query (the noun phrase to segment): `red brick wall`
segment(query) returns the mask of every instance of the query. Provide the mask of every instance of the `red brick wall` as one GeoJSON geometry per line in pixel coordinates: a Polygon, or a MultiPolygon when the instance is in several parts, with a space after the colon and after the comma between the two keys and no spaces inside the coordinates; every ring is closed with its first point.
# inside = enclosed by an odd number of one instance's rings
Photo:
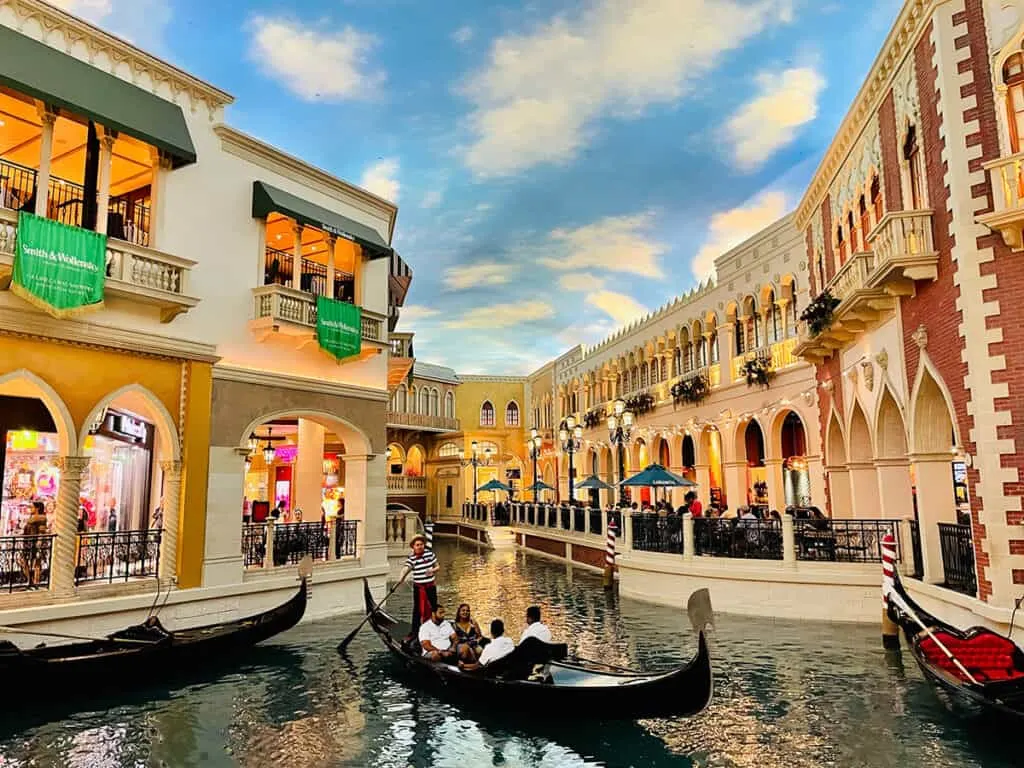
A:
{"type": "Polygon", "coordinates": [[[825,263],[826,279],[829,280],[834,276],[838,267],[833,251],[832,245],[834,236],[831,214],[831,206],[830,195],[826,195],[821,206],[821,212],[823,228],[823,235],[825,255],[825,263]]]}
{"type": "Polygon", "coordinates": [[[878,116],[883,164],[883,196],[886,212],[903,210],[900,165],[900,136],[903,126],[896,127],[894,97],[891,89],[881,105],[878,116]]]}
{"type": "Polygon", "coordinates": [[[526,547],[532,549],[552,555],[564,558],[566,555],[566,550],[565,543],[560,541],[555,541],[531,535],[526,535],[526,547]]]}
{"type": "Polygon", "coordinates": [[[810,295],[812,298],[818,295],[824,286],[817,286],[817,271],[814,250],[812,225],[808,224],[805,235],[808,270],[810,277],[809,281],[810,291],[810,295]]]}

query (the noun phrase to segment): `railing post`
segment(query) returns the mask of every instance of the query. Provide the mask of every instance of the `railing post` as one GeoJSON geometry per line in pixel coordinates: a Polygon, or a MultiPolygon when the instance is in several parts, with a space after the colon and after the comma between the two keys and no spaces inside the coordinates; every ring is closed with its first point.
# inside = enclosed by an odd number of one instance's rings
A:
{"type": "Polygon", "coordinates": [[[685,560],[692,560],[695,556],[695,541],[694,522],[692,514],[688,512],[683,514],[682,523],[683,545],[683,555],[685,560]]]}
{"type": "Polygon", "coordinates": [[[328,523],[328,549],[326,557],[326,560],[330,561],[336,559],[336,552],[338,525],[338,520],[336,517],[332,522],[328,523]]]}
{"type": "Polygon", "coordinates": [[[266,522],[266,553],[264,561],[264,567],[275,568],[275,522],[273,518],[268,518],[266,522]]]}
{"type": "Polygon", "coordinates": [[[601,530],[605,531],[609,531],[609,520],[608,511],[607,507],[599,506],[601,517],[601,530]]]}
{"type": "Polygon", "coordinates": [[[793,515],[785,512],[782,516],[782,527],[783,562],[795,565],[796,561],[795,527],[793,515]]]}
{"type": "Polygon", "coordinates": [[[911,521],[911,517],[905,517],[898,522],[898,532],[899,550],[901,557],[899,564],[900,574],[911,579],[916,571],[917,562],[912,540],[911,521]]]}
{"type": "Polygon", "coordinates": [[[633,527],[633,517],[628,508],[622,508],[622,520],[625,533],[624,548],[627,551],[633,551],[634,534],[633,527]]]}

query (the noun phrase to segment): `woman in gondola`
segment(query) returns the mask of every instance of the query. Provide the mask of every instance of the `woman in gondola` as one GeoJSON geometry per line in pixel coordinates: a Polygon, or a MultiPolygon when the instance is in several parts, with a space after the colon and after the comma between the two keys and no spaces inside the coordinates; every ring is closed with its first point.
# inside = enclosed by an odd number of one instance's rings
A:
{"type": "Polygon", "coordinates": [[[476,621],[472,618],[470,607],[467,603],[463,603],[458,606],[454,627],[457,638],[457,655],[459,659],[468,663],[472,663],[477,661],[482,650],[483,635],[476,621]]]}

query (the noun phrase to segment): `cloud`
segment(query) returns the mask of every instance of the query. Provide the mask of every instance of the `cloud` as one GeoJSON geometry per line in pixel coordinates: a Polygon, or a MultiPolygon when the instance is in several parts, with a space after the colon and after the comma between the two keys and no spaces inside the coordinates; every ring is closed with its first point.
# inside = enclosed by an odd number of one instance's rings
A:
{"type": "Polygon", "coordinates": [[[649,310],[630,296],[620,293],[607,290],[600,290],[586,295],[586,302],[608,315],[616,325],[626,325],[649,314],[649,310]]]}
{"type": "Polygon", "coordinates": [[[431,307],[420,305],[408,305],[399,309],[400,315],[399,323],[404,327],[435,317],[440,314],[440,310],[431,307]]]}
{"type": "Polygon", "coordinates": [[[493,262],[481,262],[474,264],[464,264],[449,268],[444,272],[444,284],[448,290],[463,290],[485,286],[494,286],[506,284],[510,281],[514,268],[508,264],[493,262]]]}
{"type": "Polygon", "coordinates": [[[794,139],[798,128],[813,120],[818,115],[818,98],[827,83],[814,68],[789,69],[777,74],[765,72],[756,76],[759,90],[755,98],[743,105],[727,122],[727,132],[734,146],[734,160],[737,166],[745,170],[753,170],[763,164],[771,155],[794,139]]]}
{"type": "Polygon", "coordinates": [[[471,41],[474,35],[474,31],[473,28],[467,25],[463,25],[453,32],[451,36],[453,41],[460,45],[464,45],[471,41]]]}
{"type": "Polygon", "coordinates": [[[575,292],[590,292],[600,290],[604,285],[604,280],[594,275],[587,273],[570,273],[560,277],[559,284],[563,290],[575,292]]]}
{"type": "Polygon", "coordinates": [[[651,278],[658,278],[664,276],[658,258],[667,250],[664,245],[647,237],[644,232],[653,222],[652,214],[640,214],[631,216],[607,217],[594,223],[571,230],[559,229],[552,232],[550,236],[555,246],[562,248],[566,252],[564,257],[542,258],[539,263],[552,269],[563,271],[574,270],[595,269],[629,273],[651,278]]]}
{"type": "Polygon", "coordinates": [[[325,25],[306,27],[293,19],[255,16],[250,23],[251,32],[250,55],[268,75],[281,82],[299,97],[307,101],[335,101],[372,98],[386,79],[385,72],[371,68],[370,54],[377,45],[376,37],[359,31],[350,26],[336,32],[324,33],[318,30],[325,25]]]}
{"type": "Polygon", "coordinates": [[[499,329],[552,318],[556,315],[554,308],[548,303],[537,300],[496,304],[470,309],[459,318],[445,323],[446,327],[454,329],[499,329]]]}
{"type": "Polygon", "coordinates": [[[763,193],[747,204],[713,215],[708,226],[708,236],[692,263],[693,274],[701,281],[714,274],[714,261],[718,257],[784,216],[788,211],[786,197],[782,192],[771,191],[763,193]]]}
{"type": "Polygon", "coordinates": [[[592,138],[601,117],[637,118],[651,105],[676,103],[731,50],[736,50],[769,26],[791,20],[791,0],[596,0],[575,17],[556,16],[526,34],[509,34],[494,40],[485,67],[465,80],[462,90],[472,105],[468,120],[474,138],[464,154],[464,163],[479,177],[511,175],[539,164],[569,162],[592,138]]]}
{"type": "Polygon", "coordinates": [[[50,4],[113,33],[146,50],[157,51],[163,47],[163,35],[172,18],[171,3],[167,0],[48,0],[50,4]]]}
{"type": "Polygon", "coordinates": [[[437,208],[441,203],[443,199],[443,192],[439,189],[431,189],[424,196],[421,203],[422,208],[430,209],[437,208]]]}
{"type": "Polygon", "coordinates": [[[384,158],[367,168],[361,177],[360,186],[374,194],[393,203],[398,201],[400,190],[400,183],[397,178],[400,164],[398,158],[384,158]]]}

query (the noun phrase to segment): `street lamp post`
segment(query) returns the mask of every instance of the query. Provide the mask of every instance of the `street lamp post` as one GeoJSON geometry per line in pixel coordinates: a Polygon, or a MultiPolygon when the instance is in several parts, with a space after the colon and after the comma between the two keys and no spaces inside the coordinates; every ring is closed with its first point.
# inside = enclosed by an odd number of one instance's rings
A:
{"type": "Polygon", "coordinates": [[[492,450],[489,446],[483,452],[483,456],[481,459],[479,446],[478,442],[474,440],[471,445],[470,457],[462,461],[463,466],[473,466],[473,505],[477,504],[478,473],[477,472],[479,466],[487,466],[490,462],[492,450]]]}
{"type": "Polygon", "coordinates": [[[543,440],[536,428],[532,428],[528,442],[529,454],[533,463],[533,498],[535,503],[537,501],[538,487],[538,460],[541,454],[543,440]]]}
{"type": "Polygon", "coordinates": [[[624,401],[620,397],[614,401],[614,413],[608,417],[607,423],[610,442],[617,447],[617,455],[619,467],[619,501],[621,505],[624,501],[624,489],[621,483],[624,479],[624,446],[629,443],[634,417],[633,413],[627,409],[624,401]]]}
{"type": "Polygon", "coordinates": [[[575,453],[579,451],[582,446],[582,427],[577,424],[574,416],[568,416],[559,432],[559,437],[562,451],[568,454],[569,458],[569,499],[570,505],[575,501],[574,492],[574,467],[573,458],[575,453]]]}

